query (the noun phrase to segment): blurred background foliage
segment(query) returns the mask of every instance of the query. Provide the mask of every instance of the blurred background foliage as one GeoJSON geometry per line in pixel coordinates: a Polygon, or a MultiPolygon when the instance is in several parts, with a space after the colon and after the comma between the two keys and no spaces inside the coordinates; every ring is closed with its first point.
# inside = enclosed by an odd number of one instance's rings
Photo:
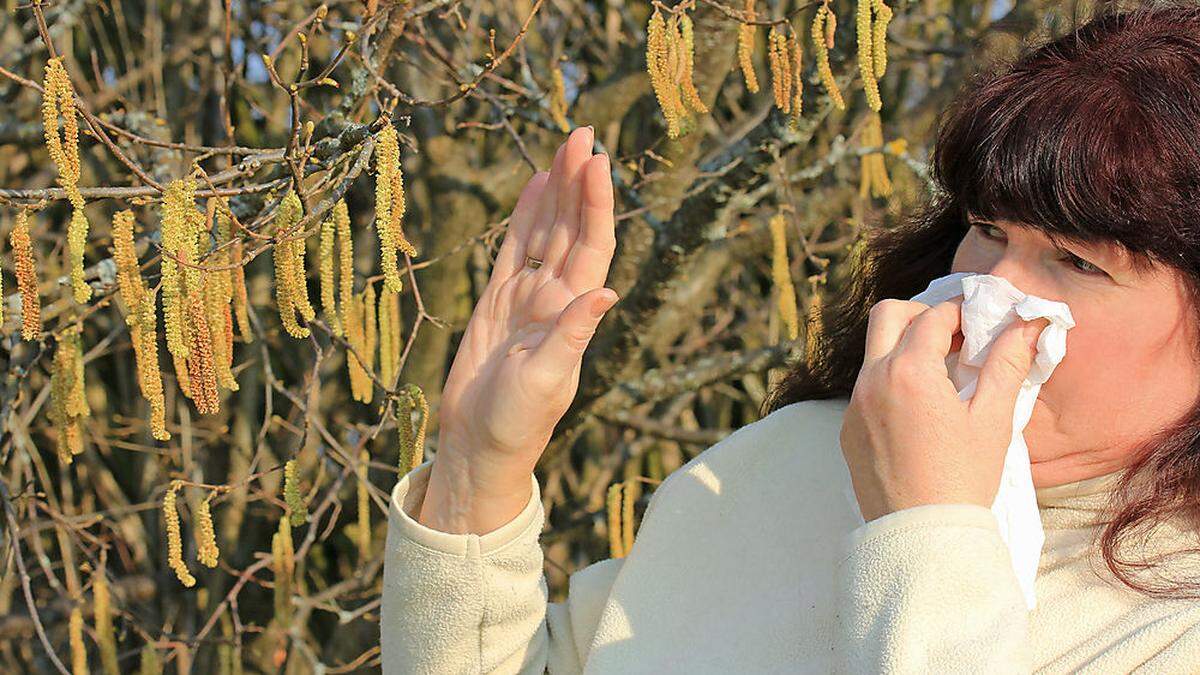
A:
{"type": "Polygon", "coordinates": [[[518,192],[535,170],[545,170],[571,127],[594,125],[597,151],[610,153],[616,190],[618,249],[607,284],[622,296],[587,353],[578,396],[537,469],[549,523],[543,538],[551,600],[564,598],[567,574],[628,547],[652,490],[665,476],[738,427],[758,419],[764,396],[790,361],[804,358],[807,333],[818,328],[820,300],[852,272],[855,248],[867,228],[887,227],[931,195],[925,168],[937,114],[972,71],[1013,55],[1023,41],[1065,31],[1089,12],[1088,2],[892,0],[878,113],[867,102],[856,46],[856,2],[575,0],[254,1],[7,0],[0,27],[0,224],[4,319],[0,348],[0,496],[5,506],[0,568],[0,670],[7,672],[348,672],[378,670],[378,615],[388,497],[415,444],[418,462],[436,454],[439,390],[466,322],[484,286],[518,192]],[[218,412],[202,414],[182,392],[163,340],[159,340],[168,442],[152,437],[111,251],[113,214],[132,209],[143,278],[153,290],[160,283],[162,197],[167,184],[196,175],[196,211],[232,209],[250,327],[235,332],[231,369],[239,390],[221,389],[218,412]],[[354,291],[381,288],[380,248],[375,229],[375,142],[389,123],[398,130],[406,207],[402,224],[418,255],[401,255],[400,334],[390,347],[400,369],[390,382],[377,375],[369,403],[351,394],[346,342],[319,310],[303,340],[284,332],[275,303],[272,223],[289,188],[302,197],[309,296],[318,305],[319,229],[340,197],[347,202],[354,242],[354,291]],[[40,83],[53,53],[59,54],[79,101],[80,189],[89,226],[83,259],[91,300],[73,299],[66,258],[70,208],[44,140],[40,83]],[[648,69],[647,30],[655,13],[693,22],[691,82],[704,110],[672,134],[648,69]],[[51,386],[56,352],[71,348],[78,326],[87,415],[79,419],[82,453],[60,460],[51,386]],[[8,238],[20,210],[27,210],[42,308],[40,337],[21,339],[22,305],[8,238]],[[800,114],[779,108],[771,33],[801,41],[800,114]],[[836,106],[820,74],[810,26],[821,7],[838,17],[827,59],[844,105],[836,106]],[[167,495],[178,505],[184,563],[197,583],[182,586],[169,563],[167,495]],[[211,511],[219,555],[215,568],[201,566],[205,509],[211,511]],[[291,460],[295,491],[284,495],[284,466],[291,460]],[[739,55],[747,56],[758,85],[750,88],[739,55]]]}

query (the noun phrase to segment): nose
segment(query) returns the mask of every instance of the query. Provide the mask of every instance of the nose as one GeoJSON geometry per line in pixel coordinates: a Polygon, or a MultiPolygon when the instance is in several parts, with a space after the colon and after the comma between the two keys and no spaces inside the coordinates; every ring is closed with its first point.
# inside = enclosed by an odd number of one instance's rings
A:
{"type": "Polygon", "coordinates": [[[1039,277],[1035,266],[1023,260],[1010,249],[1002,255],[971,259],[962,259],[952,268],[952,272],[968,272],[978,274],[986,274],[1003,278],[1023,293],[1040,297],[1052,297],[1046,293],[1054,294],[1046,279],[1039,277]]]}
{"type": "Polygon", "coordinates": [[[978,272],[1004,278],[1020,291],[1029,295],[1041,296],[1040,287],[1043,283],[1038,278],[1029,264],[1024,262],[1014,255],[1007,254],[997,259],[990,265],[984,265],[985,269],[978,272]]]}

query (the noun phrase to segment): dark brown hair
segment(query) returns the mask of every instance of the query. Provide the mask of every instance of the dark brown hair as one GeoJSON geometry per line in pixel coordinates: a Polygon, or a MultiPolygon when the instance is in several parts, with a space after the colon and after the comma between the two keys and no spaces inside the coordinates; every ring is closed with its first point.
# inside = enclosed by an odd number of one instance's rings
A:
{"type": "MultiPolygon", "coordinates": [[[[894,228],[875,228],[864,241],[863,253],[831,282],[811,359],[794,364],[763,403],[762,415],[797,401],[849,397],[863,361],[868,314],[872,305],[886,298],[907,299],[924,290],[933,279],[949,274],[955,251],[968,230],[967,213],[989,220],[1005,219],[1036,229],[1055,241],[1120,244],[1139,272],[1159,266],[1180,271],[1194,308],[1200,303],[1200,5],[1157,2],[1124,12],[1106,7],[1080,28],[1045,44],[1026,46],[1017,60],[969,75],[952,104],[941,112],[930,163],[931,178],[937,188],[916,213],[894,228]]],[[[1117,558],[1116,545],[1169,518],[1182,515],[1193,529],[1200,529],[1200,407],[1199,403],[1177,422],[1136,448],[1115,489],[1100,544],[1105,562],[1114,575],[1129,587],[1156,597],[1189,597],[1200,585],[1180,580],[1162,586],[1133,580],[1131,570],[1153,566],[1117,558]]]]}

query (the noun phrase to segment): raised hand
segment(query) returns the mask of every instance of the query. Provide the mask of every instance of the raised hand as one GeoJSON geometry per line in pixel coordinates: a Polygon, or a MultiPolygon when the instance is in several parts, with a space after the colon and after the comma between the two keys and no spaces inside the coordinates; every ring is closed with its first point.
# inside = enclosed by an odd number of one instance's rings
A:
{"type": "Polygon", "coordinates": [[[577,392],[582,356],[602,317],[617,300],[617,294],[604,286],[615,247],[613,193],[608,155],[592,155],[593,129],[578,127],[558,149],[550,172],[538,172],[530,179],[520,195],[488,283],[468,323],[445,384],[439,410],[439,443],[419,521],[444,532],[488,532],[514,518],[530,497],[530,475],[559,421],[577,392]],[[529,258],[542,263],[536,267],[527,263],[529,258]]]}

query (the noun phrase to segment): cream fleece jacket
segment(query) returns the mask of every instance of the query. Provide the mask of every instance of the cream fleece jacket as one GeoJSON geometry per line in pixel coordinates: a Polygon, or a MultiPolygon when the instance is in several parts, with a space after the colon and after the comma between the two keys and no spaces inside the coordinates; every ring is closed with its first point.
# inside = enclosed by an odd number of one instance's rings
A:
{"type": "MultiPolygon", "coordinates": [[[[847,398],[793,403],[736,431],[671,474],[653,493],[628,556],[599,561],[570,575],[567,601],[548,604],[539,537],[545,519],[536,478],[526,509],[500,528],[484,535],[443,533],[416,523],[431,461],[400,479],[392,495],[382,598],[381,645],[385,673],[894,673],[1031,673],[1200,673],[1200,601],[1149,599],[1114,580],[1090,538],[1099,535],[1098,518],[1116,473],[1037,491],[1046,539],[1036,584],[1037,608],[1029,613],[990,509],[970,504],[923,505],[894,512],[858,526],[843,491],[851,480],[838,441],[847,398]]],[[[1147,555],[1200,545],[1194,532],[1177,525],[1152,534],[1147,555]]],[[[1173,573],[1200,576],[1200,557],[1189,554],[1173,573]]]]}

